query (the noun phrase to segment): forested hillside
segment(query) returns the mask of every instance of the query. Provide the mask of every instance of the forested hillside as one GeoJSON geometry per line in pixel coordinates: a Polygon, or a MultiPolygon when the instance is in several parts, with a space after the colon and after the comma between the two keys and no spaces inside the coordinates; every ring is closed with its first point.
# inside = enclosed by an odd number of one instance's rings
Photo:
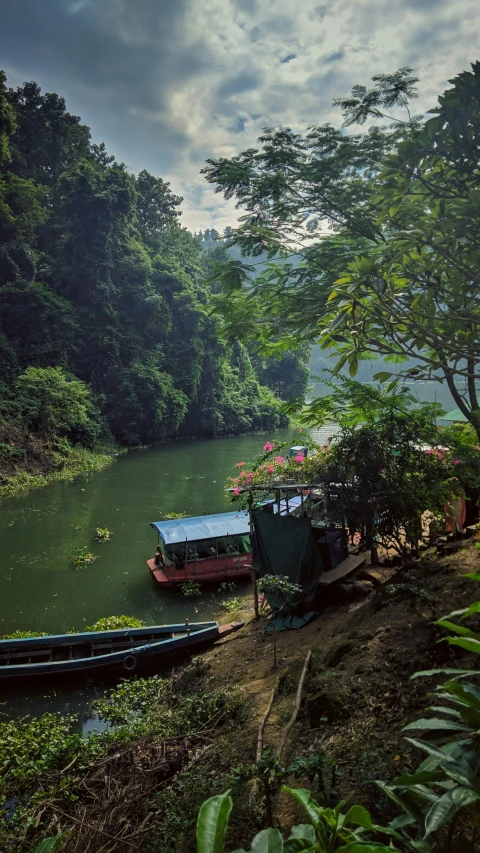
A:
{"type": "Polygon", "coordinates": [[[43,94],[34,82],[13,91],[2,74],[0,81],[0,367],[1,424],[0,453],[4,463],[18,464],[25,455],[41,456],[47,445],[58,454],[72,444],[93,445],[111,436],[123,445],[146,444],[170,435],[216,435],[285,425],[275,393],[284,398],[299,381],[306,383],[307,372],[296,356],[281,364],[261,361],[241,343],[223,344],[207,303],[216,284],[209,282],[212,258],[225,252],[221,245],[191,234],[179,224],[181,198],[174,195],[167,183],[143,170],[136,176],[107,152],[104,145],[92,143],[89,129],[67,111],[64,100],[55,94],[43,94]]]}

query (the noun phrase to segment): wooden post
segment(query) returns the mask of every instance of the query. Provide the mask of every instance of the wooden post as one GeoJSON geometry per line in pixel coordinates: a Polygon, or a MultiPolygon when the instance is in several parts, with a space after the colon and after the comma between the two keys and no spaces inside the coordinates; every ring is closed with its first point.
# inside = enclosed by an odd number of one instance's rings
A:
{"type": "Polygon", "coordinates": [[[259,604],[258,595],[257,578],[258,574],[257,570],[253,564],[248,565],[248,566],[252,582],[252,588],[254,601],[254,605],[255,619],[258,620],[259,618],[259,604]]]}

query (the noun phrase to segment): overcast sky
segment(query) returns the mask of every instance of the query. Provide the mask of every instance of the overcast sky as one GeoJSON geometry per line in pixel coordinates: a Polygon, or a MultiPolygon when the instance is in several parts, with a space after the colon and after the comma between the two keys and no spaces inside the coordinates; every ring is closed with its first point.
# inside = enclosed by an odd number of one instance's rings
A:
{"type": "Polygon", "coordinates": [[[105,141],[107,149],[136,172],[143,168],[171,182],[173,191],[184,196],[182,221],[193,231],[215,226],[220,231],[237,217],[233,202],[225,203],[199,173],[207,157],[229,156],[253,145],[264,125],[287,125],[297,130],[329,120],[339,123],[340,115],[331,107],[332,97],[348,95],[353,84],[366,84],[374,73],[391,72],[404,65],[412,65],[421,79],[417,113],[432,107],[448,79],[479,58],[480,6],[476,0],[298,0],[135,0],[0,0],[0,67],[6,71],[10,86],[34,79],[45,91],[54,91],[66,98],[68,108],[91,127],[94,142],[105,141]]]}

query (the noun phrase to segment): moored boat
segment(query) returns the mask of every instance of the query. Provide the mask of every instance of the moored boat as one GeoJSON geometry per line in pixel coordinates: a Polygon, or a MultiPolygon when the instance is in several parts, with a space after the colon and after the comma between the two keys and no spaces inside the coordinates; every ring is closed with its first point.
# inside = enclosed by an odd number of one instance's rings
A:
{"type": "MultiPolygon", "coordinates": [[[[158,541],[155,557],[147,561],[153,580],[164,587],[173,587],[186,581],[205,582],[219,582],[244,579],[250,577],[251,551],[249,512],[237,511],[149,523],[157,531],[158,541]]],[[[296,514],[302,511],[304,498],[299,494],[283,500],[270,499],[259,503],[265,510],[282,515],[296,514]]]]}
{"type": "Polygon", "coordinates": [[[250,529],[248,512],[239,511],[149,523],[158,533],[158,543],[155,557],[147,561],[153,580],[166,587],[175,586],[186,581],[210,582],[241,579],[249,576],[249,567],[251,555],[250,529]]]}
{"type": "Polygon", "coordinates": [[[170,661],[178,655],[212,643],[243,626],[244,622],[238,621],[220,627],[217,622],[189,623],[187,619],[184,623],[161,626],[68,634],[0,641],[0,678],[43,676],[81,672],[93,673],[116,670],[124,674],[131,674],[144,664],[158,664],[168,666],[170,661]]]}

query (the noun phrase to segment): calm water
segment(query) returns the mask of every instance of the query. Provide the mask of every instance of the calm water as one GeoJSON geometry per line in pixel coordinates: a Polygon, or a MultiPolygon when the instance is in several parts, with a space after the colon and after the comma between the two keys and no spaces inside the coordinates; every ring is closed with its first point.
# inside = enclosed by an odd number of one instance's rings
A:
{"type": "MultiPolygon", "coordinates": [[[[103,616],[118,614],[134,615],[151,624],[197,617],[197,621],[210,617],[216,605],[210,592],[196,603],[187,602],[175,591],[158,590],[150,580],[146,561],[155,551],[157,535],[147,524],[173,511],[196,515],[233,509],[224,490],[227,477],[235,473],[233,467],[236,461],[253,461],[271,435],[258,434],[210,440],[173,441],[118,457],[114,463],[102,472],[45,487],[20,498],[5,500],[0,507],[0,634],[18,629],[57,632],[79,630],[103,616]],[[71,564],[76,549],[84,546],[99,556],[95,562],[78,569],[71,564]],[[106,527],[114,532],[107,543],[94,542],[95,527],[106,527]]],[[[299,433],[283,430],[276,433],[277,440],[289,440],[299,433]]]]}
{"type": "MultiPolygon", "coordinates": [[[[150,579],[146,561],[155,551],[157,535],[147,524],[173,511],[196,515],[233,509],[224,490],[226,479],[235,473],[234,464],[238,461],[254,461],[267,440],[300,442],[297,430],[282,430],[277,432],[211,440],[185,440],[168,442],[121,456],[104,471],[69,482],[53,484],[22,497],[5,500],[0,507],[0,635],[17,629],[56,632],[79,630],[103,616],[125,614],[137,616],[149,624],[183,621],[187,616],[196,622],[211,618],[219,613],[221,598],[208,586],[203,597],[195,602],[184,601],[178,591],[158,590],[150,579]],[[96,561],[77,570],[71,562],[76,549],[85,546],[99,557],[96,561]],[[114,534],[106,544],[94,542],[95,527],[108,527],[114,534]]],[[[88,704],[98,687],[59,688],[58,684],[45,690],[44,685],[1,688],[0,715],[21,714],[46,710],[81,711],[83,730],[94,726],[88,714],[88,704]]],[[[240,595],[248,589],[247,584],[237,590],[240,595]]]]}

